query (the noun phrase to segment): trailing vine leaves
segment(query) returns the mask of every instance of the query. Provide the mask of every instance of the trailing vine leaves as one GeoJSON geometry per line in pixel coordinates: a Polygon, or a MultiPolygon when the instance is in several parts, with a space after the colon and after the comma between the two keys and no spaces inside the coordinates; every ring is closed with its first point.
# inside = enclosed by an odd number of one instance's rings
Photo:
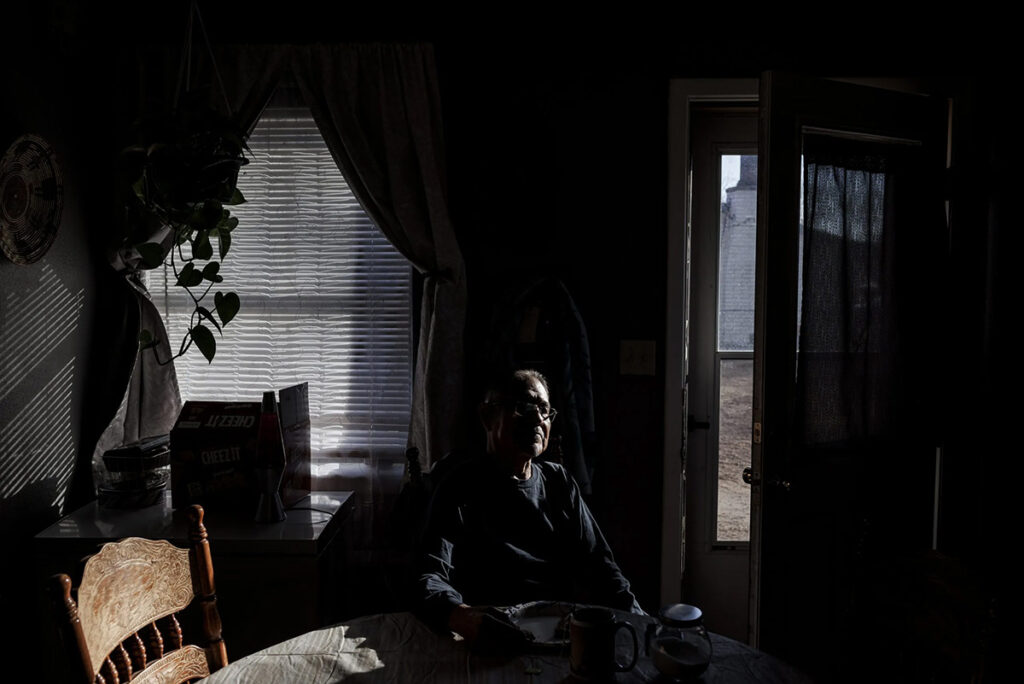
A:
{"type": "MultiPolygon", "coordinates": [[[[205,107],[192,105],[182,109],[170,119],[152,122],[142,131],[143,144],[127,148],[122,154],[125,181],[130,190],[126,195],[127,236],[124,241],[137,252],[144,268],[156,268],[164,264],[173,271],[175,285],[186,292],[193,304],[187,330],[174,356],[159,363],[164,364],[186,353],[193,344],[210,363],[215,356],[217,347],[214,329],[219,336],[241,308],[237,293],[218,288],[224,281],[222,266],[231,249],[233,232],[238,226],[238,219],[231,215],[230,207],[244,203],[245,199],[236,186],[239,168],[247,162],[245,137],[227,117],[205,107]],[[212,291],[214,302],[212,309],[204,303],[212,291]],[[153,235],[165,235],[161,241],[154,241],[153,235]]],[[[155,348],[159,342],[149,329],[139,334],[140,348],[155,348]]]]}

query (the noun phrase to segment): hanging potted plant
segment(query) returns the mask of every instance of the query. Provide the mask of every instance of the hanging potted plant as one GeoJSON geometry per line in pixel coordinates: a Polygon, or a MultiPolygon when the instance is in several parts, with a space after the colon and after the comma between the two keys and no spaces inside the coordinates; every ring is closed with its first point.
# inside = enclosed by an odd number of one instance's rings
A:
{"type": "MultiPolygon", "coordinates": [[[[156,268],[165,263],[174,273],[174,284],[185,291],[194,304],[187,329],[176,353],[159,363],[164,364],[186,353],[193,343],[207,360],[212,361],[217,350],[213,329],[219,333],[235,317],[241,304],[237,294],[217,287],[223,283],[222,264],[230,252],[232,233],[239,223],[229,209],[246,201],[237,187],[238,171],[246,162],[246,137],[229,118],[188,98],[171,116],[141,124],[138,143],[122,151],[122,180],[127,226],[120,260],[134,268],[156,268]]],[[[142,330],[138,338],[142,348],[156,347],[158,341],[150,330],[142,330]]]]}
{"type": "MultiPolygon", "coordinates": [[[[157,116],[143,117],[135,126],[133,143],[122,150],[118,162],[118,206],[120,218],[107,246],[111,266],[124,277],[132,297],[138,304],[138,327],[131,328],[125,346],[125,383],[119,406],[98,440],[93,454],[94,482],[107,505],[136,507],[156,501],[166,484],[166,466],[169,459],[168,435],[182,405],[173,361],[194,347],[211,363],[217,351],[216,335],[235,318],[241,305],[237,294],[224,287],[224,264],[231,251],[232,233],[239,223],[230,210],[246,200],[236,186],[240,168],[247,163],[246,133],[235,123],[196,4],[193,0],[173,103],[157,116]],[[176,349],[170,344],[160,315],[141,280],[142,272],[163,266],[173,273],[172,284],[190,299],[192,309],[187,328],[176,349]],[[211,59],[210,67],[224,96],[225,114],[208,106],[209,92],[191,88],[193,18],[197,21],[211,59]],[[135,350],[128,340],[138,335],[135,350]]],[[[133,325],[131,316],[125,316],[125,324],[133,325]]]]}

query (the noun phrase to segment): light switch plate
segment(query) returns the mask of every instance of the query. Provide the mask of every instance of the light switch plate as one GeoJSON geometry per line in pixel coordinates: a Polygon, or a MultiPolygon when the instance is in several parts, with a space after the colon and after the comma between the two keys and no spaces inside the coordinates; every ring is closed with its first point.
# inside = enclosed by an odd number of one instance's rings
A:
{"type": "Polygon", "coordinates": [[[656,344],[654,340],[620,340],[620,375],[639,375],[654,376],[656,372],[656,344]]]}

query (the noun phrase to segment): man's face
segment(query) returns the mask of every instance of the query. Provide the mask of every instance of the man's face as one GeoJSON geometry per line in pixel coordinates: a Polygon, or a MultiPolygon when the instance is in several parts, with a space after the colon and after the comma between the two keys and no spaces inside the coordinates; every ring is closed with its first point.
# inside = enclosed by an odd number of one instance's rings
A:
{"type": "Polygon", "coordinates": [[[550,406],[548,393],[542,384],[531,378],[520,383],[509,397],[503,397],[498,400],[489,421],[484,420],[487,431],[489,450],[501,457],[532,458],[538,456],[547,449],[551,425],[551,420],[542,420],[536,406],[545,412],[550,406]]]}

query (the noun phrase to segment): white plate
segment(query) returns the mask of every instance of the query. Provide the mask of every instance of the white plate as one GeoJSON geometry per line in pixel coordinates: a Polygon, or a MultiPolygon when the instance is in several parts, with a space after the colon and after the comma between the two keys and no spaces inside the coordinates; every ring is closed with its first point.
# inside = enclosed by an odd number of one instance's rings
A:
{"type": "Polygon", "coordinates": [[[565,646],[569,641],[569,617],[574,609],[574,604],[558,602],[542,601],[517,605],[505,609],[510,620],[521,629],[533,635],[535,645],[565,646]]]}

